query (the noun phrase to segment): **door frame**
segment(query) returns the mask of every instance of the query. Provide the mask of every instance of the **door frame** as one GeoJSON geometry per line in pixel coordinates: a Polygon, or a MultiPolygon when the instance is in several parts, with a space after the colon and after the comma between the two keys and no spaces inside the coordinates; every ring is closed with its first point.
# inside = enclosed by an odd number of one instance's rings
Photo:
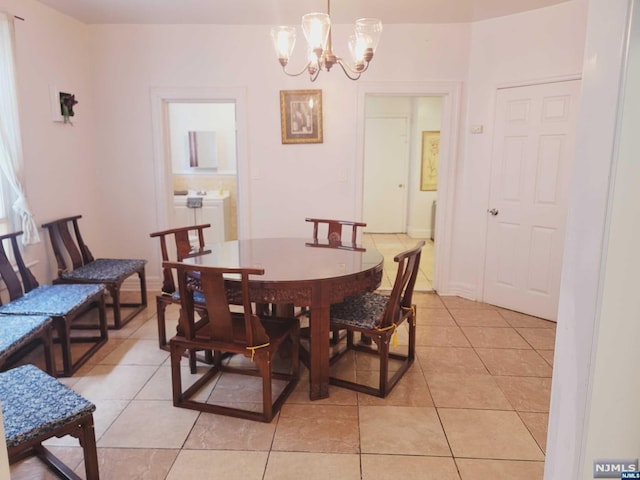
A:
{"type": "Polygon", "coordinates": [[[357,107],[355,194],[355,209],[362,217],[363,207],[364,177],[364,144],[367,96],[442,97],[442,114],[440,146],[438,190],[438,214],[436,220],[436,241],[433,290],[444,292],[450,291],[450,272],[454,217],[455,174],[458,161],[457,153],[459,141],[461,90],[461,82],[398,82],[370,83],[364,82],[357,85],[357,107]]]}
{"type": "Polygon", "coordinates": [[[250,238],[250,190],[248,186],[248,172],[247,123],[248,119],[247,110],[247,93],[245,87],[231,87],[227,88],[209,87],[152,87],[150,93],[151,98],[154,168],[156,204],[156,222],[158,230],[168,229],[169,221],[169,212],[173,204],[173,189],[169,180],[172,174],[171,160],[169,153],[167,132],[168,126],[168,104],[174,102],[192,102],[196,103],[233,102],[236,106],[237,200],[237,234],[239,239],[250,238]]]}

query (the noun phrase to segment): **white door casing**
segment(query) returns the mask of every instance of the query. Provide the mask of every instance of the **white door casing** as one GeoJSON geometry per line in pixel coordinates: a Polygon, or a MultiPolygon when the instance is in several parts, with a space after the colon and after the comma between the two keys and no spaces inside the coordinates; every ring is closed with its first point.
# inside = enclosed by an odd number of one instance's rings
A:
{"type": "Polygon", "coordinates": [[[366,119],[365,129],[364,170],[364,181],[367,186],[363,203],[363,221],[367,223],[366,232],[371,233],[401,233],[406,232],[407,188],[409,165],[409,150],[408,146],[409,126],[409,119],[405,117],[376,117],[366,119]]]}
{"type": "Polygon", "coordinates": [[[487,238],[485,262],[484,297],[485,302],[550,320],[556,320],[558,303],[569,181],[574,154],[575,134],[579,100],[579,80],[566,81],[501,89],[497,90],[489,202],[487,213],[487,238]]]}

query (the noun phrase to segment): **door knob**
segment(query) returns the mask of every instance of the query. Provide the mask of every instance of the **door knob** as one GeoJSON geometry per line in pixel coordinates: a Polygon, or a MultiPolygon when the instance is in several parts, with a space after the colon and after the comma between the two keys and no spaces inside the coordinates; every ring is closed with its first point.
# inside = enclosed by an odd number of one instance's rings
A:
{"type": "Polygon", "coordinates": [[[493,216],[497,216],[499,212],[497,209],[493,208],[494,209],[487,210],[489,214],[490,213],[493,216]]]}
{"type": "Polygon", "coordinates": [[[398,186],[399,188],[403,188],[405,186],[403,184],[399,184],[398,186]]]}

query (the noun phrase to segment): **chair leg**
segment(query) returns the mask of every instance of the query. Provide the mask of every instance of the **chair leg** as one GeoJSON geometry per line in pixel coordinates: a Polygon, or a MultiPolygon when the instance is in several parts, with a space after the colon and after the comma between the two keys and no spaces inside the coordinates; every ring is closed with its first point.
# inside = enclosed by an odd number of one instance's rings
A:
{"type": "Polygon", "coordinates": [[[167,303],[162,300],[161,297],[158,297],[156,302],[157,312],[157,320],[158,334],[159,348],[161,349],[168,350],[166,334],[166,313],[167,303]]]}
{"type": "Polygon", "coordinates": [[[87,480],[99,480],[99,474],[97,452],[93,415],[89,415],[82,423],[81,427],[83,432],[82,435],[81,444],[84,454],[85,472],[87,480]]]}

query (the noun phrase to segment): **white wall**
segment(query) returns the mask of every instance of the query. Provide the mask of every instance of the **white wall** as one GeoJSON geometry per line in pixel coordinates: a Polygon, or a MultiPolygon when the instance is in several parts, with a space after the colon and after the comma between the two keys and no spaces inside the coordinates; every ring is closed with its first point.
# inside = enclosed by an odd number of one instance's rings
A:
{"type": "Polygon", "coordinates": [[[581,114],[577,135],[576,164],[567,229],[554,364],[545,474],[545,480],[564,478],[593,479],[593,460],[638,458],[640,441],[640,411],[637,400],[640,395],[640,384],[635,357],[640,330],[640,299],[637,293],[637,273],[640,266],[640,255],[636,243],[640,230],[640,211],[637,187],[640,175],[637,153],[640,149],[637,128],[640,117],[640,19],[640,8],[635,1],[628,70],[625,76],[625,62],[629,0],[590,0],[582,90],[581,114]],[[621,77],[627,84],[621,90],[621,77]]]}
{"type": "MultiPolygon", "coordinates": [[[[97,129],[97,163],[101,180],[100,195],[109,199],[109,208],[102,211],[106,224],[134,229],[127,244],[119,247],[121,255],[142,255],[151,258],[157,247],[147,236],[156,229],[153,144],[149,94],[151,87],[243,87],[248,91],[249,185],[252,203],[249,207],[250,236],[308,235],[308,227],[303,218],[320,211],[339,218],[357,218],[354,177],[356,161],[356,82],[351,82],[338,70],[322,73],[314,85],[306,77],[289,78],[282,73],[268,38],[270,26],[235,26],[195,25],[183,26],[98,25],[90,27],[93,81],[96,93],[96,107],[100,112],[97,129]],[[281,144],[279,90],[318,88],[323,90],[324,140],[323,144],[287,145],[281,144]],[[122,114],[121,105],[126,105],[126,115],[122,114]]],[[[468,25],[408,26],[389,25],[365,81],[416,81],[426,79],[465,79],[468,59],[468,25]],[[404,59],[395,54],[399,47],[411,58],[404,59]],[[414,62],[416,58],[430,58],[430,62],[414,62]]],[[[344,38],[345,27],[337,26],[333,45],[337,51],[347,53],[344,38]]],[[[159,275],[159,268],[150,263],[149,276],[159,275]]],[[[292,60],[296,69],[303,60],[301,56],[292,60]]]]}
{"type": "MultiPolygon", "coordinates": [[[[24,157],[25,190],[37,224],[61,217],[77,214],[84,215],[81,225],[88,244],[92,249],[100,236],[109,232],[101,226],[102,220],[98,206],[103,199],[96,195],[96,154],[94,142],[95,126],[94,122],[95,112],[94,98],[90,77],[90,49],[87,41],[88,31],[87,26],[54,11],[33,0],[0,0],[0,9],[24,19],[15,21],[17,75],[24,157]],[[78,103],[74,108],[73,126],[52,122],[49,85],[57,86],[60,90],[75,93],[78,103]]],[[[46,232],[40,231],[43,242],[26,248],[25,258],[40,261],[32,270],[41,283],[47,283],[55,273],[52,253],[46,232]]]]}
{"type": "Polygon", "coordinates": [[[576,0],[521,14],[473,23],[470,45],[470,59],[467,89],[466,121],[462,126],[464,143],[457,173],[455,219],[451,259],[451,292],[471,298],[482,299],[483,273],[491,157],[493,116],[496,89],[501,86],[520,84],[578,74],[582,71],[587,5],[585,0],[576,0]],[[485,129],[483,134],[470,134],[471,125],[482,125],[485,129]]]}
{"type": "MultiPolygon", "coordinates": [[[[282,74],[268,38],[270,26],[170,25],[82,25],[31,0],[0,0],[0,5],[28,19],[19,30],[18,59],[27,167],[27,188],[38,222],[77,212],[84,214],[83,231],[93,251],[101,255],[155,259],[157,247],[147,235],[158,228],[151,114],[150,91],[152,87],[241,87],[247,90],[249,179],[245,179],[252,196],[247,208],[250,236],[304,235],[308,233],[304,218],[320,208],[329,214],[346,218],[359,218],[357,191],[357,85],[447,81],[465,82],[461,148],[456,173],[453,248],[450,292],[479,299],[484,246],[483,241],[490,149],[490,128],[481,136],[467,137],[468,125],[478,123],[490,127],[493,108],[493,95],[497,84],[565,74],[580,71],[586,5],[583,0],[574,0],[552,7],[475,24],[415,25],[387,25],[373,64],[358,83],[347,80],[339,70],[322,73],[314,85],[306,77],[290,78],[282,74]],[[323,90],[324,144],[282,145],[280,134],[279,90],[317,88],[323,90]],[[52,123],[49,117],[48,84],[75,90],[79,100],[75,127],[52,123]]],[[[336,25],[333,44],[336,52],[347,54],[346,41],[350,26],[336,25]]],[[[159,278],[159,266],[152,262],[148,267],[150,285],[159,278]]],[[[299,48],[291,62],[295,70],[305,61],[299,48]]]]}

